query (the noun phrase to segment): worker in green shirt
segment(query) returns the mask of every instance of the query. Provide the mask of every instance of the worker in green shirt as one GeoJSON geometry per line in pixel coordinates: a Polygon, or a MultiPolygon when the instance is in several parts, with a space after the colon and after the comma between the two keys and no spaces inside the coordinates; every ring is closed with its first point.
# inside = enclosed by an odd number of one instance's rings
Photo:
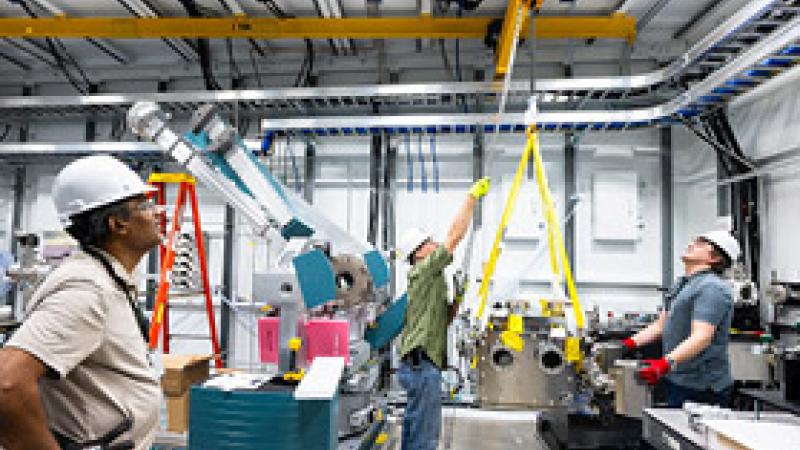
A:
{"type": "Polygon", "coordinates": [[[430,235],[417,228],[410,229],[404,235],[398,248],[399,253],[411,266],[408,275],[407,291],[408,303],[400,349],[401,362],[398,374],[400,384],[407,392],[407,403],[403,422],[401,450],[435,450],[438,446],[441,424],[441,370],[446,366],[447,330],[459,307],[458,302],[448,306],[448,292],[443,270],[451,263],[456,246],[461,242],[471,222],[475,205],[489,190],[490,182],[487,177],[474,183],[451,225],[444,243],[436,243],[430,235]]]}

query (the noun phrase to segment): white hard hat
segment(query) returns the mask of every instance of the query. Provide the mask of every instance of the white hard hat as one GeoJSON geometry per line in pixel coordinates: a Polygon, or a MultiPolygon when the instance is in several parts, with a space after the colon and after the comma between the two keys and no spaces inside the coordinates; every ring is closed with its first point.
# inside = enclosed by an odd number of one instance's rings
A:
{"type": "Polygon", "coordinates": [[[740,248],[739,244],[733,236],[728,231],[720,230],[713,230],[700,235],[699,237],[704,239],[714,244],[727,255],[731,262],[735,262],[738,258],[740,254],[740,248]]]}
{"type": "Polygon", "coordinates": [[[426,240],[430,239],[430,235],[421,229],[414,226],[413,228],[406,230],[399,242],[397,249],[400,258],[404,260],[408,260],[412,253],[420,247],[426,240]]]}
{"type": "Polygon", "coordinates": [[[58,217],[62,224],[67,228],[71,223],[71,218],[75,215],[128,198],[138,196],[155,190],[155,188],[144,183],[137,173],[132,170],[125,164],[113,157],[104,155],[94,155],[75,160],[62,169],[55,178],[52,190],[52,195],[58,217]]]}

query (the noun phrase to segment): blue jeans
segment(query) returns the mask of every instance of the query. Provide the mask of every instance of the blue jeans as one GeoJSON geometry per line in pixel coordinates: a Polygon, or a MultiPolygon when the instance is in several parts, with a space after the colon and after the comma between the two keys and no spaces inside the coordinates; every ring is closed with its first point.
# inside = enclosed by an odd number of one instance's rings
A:
{"type": "Polygon", "coordinates": [[[709,389],[705,390],[698,390],[675,384],[665,379],[667,390],[667,406],[670,408],[681,408],[686,401],[729,407],[730,405],[732,390],[732,385],[718,392],[709,389]]]}
{"type": "Polygon", "coordinates": [[[418,366],[413,366],[401,360],[398,374],[400,385],[407,391],[407,403],[403,421],[401,450],[435,450],[438,446],[441,427],[441,373],[438,367],[426,359],[422,359],[418,366]]]}

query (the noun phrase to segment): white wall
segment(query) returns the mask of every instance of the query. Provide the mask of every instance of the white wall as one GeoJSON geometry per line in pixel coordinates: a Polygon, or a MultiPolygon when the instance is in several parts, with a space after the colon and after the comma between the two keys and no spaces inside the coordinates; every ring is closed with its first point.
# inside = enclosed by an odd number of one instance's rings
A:
{"type": "Polygon", "coordinates": [[[673,273],[677,276],[684,272],[680,257],[691,240],[699,234],[713,228],[717,219],[717,193],[716,156],[712,149],[683,126],[673,126],[672,131],[673,167],[673,248],[674,261],[673,273]]]}

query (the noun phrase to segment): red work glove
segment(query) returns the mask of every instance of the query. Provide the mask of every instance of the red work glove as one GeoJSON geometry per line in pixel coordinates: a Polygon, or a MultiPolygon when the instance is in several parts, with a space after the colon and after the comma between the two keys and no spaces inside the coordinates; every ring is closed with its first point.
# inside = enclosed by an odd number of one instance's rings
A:
{"type": "Polygon", "coordinates": [[[629,350],[634,350],[638,347],[637,346],[636,342],[631,338],[626,338],[621,341],[622,344],[629,350]]]}
{"type": "Polygon", "coordinates": [[[670,365],[666,358],[662,358],[657,360],[648,359],[643,361],[647,366],[638,371],[638,376],[644,381],[651,386],[657,384],[660,379],[670,371],[670,365]]]}

